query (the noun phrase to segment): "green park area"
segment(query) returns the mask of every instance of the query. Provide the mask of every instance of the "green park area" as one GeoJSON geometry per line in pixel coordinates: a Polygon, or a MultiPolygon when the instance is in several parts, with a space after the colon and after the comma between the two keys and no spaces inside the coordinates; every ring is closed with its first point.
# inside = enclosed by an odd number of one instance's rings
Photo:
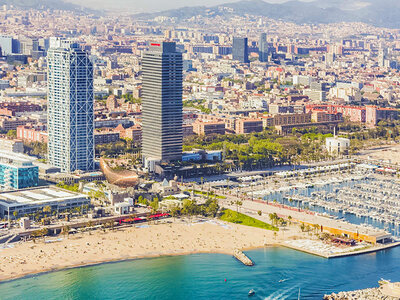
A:
{"type": "Polygon", "coordinates": [[[270,230],[276,231],[280,230],[276,227],[267,223],[261,221],[254,218],[238,212],[229,209],[225,209],[220,217],[221,220],[224,221],[233,223],[238,224],[254,227],[270,230]]]}

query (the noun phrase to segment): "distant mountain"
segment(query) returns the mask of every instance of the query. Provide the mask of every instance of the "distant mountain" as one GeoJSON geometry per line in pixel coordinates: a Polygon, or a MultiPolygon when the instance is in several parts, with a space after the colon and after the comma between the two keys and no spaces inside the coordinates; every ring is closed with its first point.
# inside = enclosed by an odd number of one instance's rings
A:
{"type": "Polygon", "coordinates": [[[0,0],[0,6],[5,5],[12,5],[17,8],[22,9],[29,9],[48,10],[46,9],[55,10],[61,10],[78,12],[87,13],[93,12],[93,10],[73,4],[65,2],[61,0],[0,0]]]}
{"type": "Polygon", "coordinates": [[[194,7],[186,7],[154,13],[137,14],[136,17],[144,19],[151,19],[160,16],[174,17],[181,20],[193,17],[198,15],[209,16],[239,16],[248,15],[263,16],[276,19],[298,23],[311,23],[316,24],[320,23],[349,22],[359,21],[378,26],[394,28],[400,28],[400,0],[316,0],[312,2],[292,1],[279,4],[274,4],[259,0],[245,0],[211,7],[200,6],[194,7]]]}

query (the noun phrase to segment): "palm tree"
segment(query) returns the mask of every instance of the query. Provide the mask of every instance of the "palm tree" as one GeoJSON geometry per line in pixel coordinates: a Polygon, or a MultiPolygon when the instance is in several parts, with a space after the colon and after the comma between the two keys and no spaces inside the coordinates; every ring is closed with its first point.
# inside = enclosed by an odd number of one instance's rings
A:
{"type": "Polygon", "coordinates": [[[62,227],[62,233],[64,236],[64,238],[66,234],[69,238],[69,236],[70,226],[66,225],[62,227]]]}
{"type": "Polygon", "coordinates": [[[89,220],[87,223],[87,226],[86,226],[89,230],[89,236],[91,233],[91,231],[90,231],[92,228],[94,224],[93,225],[93,221],[89,220]]]}
{"type": "Polygon", "coordinates": [[[272,225],[275,225],[278,220],[278,217],[276,213],[271,213],[270,212],[269,217],[271,221],[272,225]]]}
{"type": "Polygon", "coordinates": [[[239,211],[239,207],[241,207],[243,203],[242,201],[238,200],[237,200],[233,203],[235,203],[237,210],[238,213],[239,211]]]}
{"type": "Polygon", "coordinates": [[[15,219],[16,220],[18,216],[18,211],[14,211],[13,214],[13,215],[15,219]]]}
{"type": "Polygon", "coordinates": [[[45,241],[45,237],[48,233],[48,230],[45,226],[44,228],[40,230],[40,235],[43,239],[44,243],[45,241]]]}

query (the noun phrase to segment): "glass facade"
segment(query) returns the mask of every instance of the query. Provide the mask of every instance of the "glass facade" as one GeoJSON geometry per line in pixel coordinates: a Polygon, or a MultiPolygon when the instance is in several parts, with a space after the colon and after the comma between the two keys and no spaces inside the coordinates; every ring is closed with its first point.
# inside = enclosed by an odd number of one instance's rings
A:
{"type": "Polygon", "coordinates": [[[39,175],[38,166],[13,166],[8,164],[4,164],[0,163],[0,189],[5,190],[23,189],[25,188],[38,186],[39,175]]]}
{"type": "Polygon", "coordinates": [[[248,52],[248,39],[246,38],[240,38],[234,37],[233,40],[232,52],[232,56],[233,60],[236,60],[242,63],[249,63],[248,52]]]}
{"type": "Polygon", "coordinates": [[[183,137],[182,122],[182,54],[176,51],[176,44],[171,42],[165,42],[161,43],[152,43],[148,52],[145,53],[142,62],[143,79],[142,124],[142,154],[145,159],[153,159],[167,162],[181,160],[182,156],[182,141],[183,137]]]}
{"type": "Polygon", "coordinates": [[[258,44],[259,50],[259,61],[263,62],[267,62],[268,61],[269,49],[268,51],[269,46],[267,42],[267,37],[266,33],[261,33],[259,41],[259,46],[258,44]]]}

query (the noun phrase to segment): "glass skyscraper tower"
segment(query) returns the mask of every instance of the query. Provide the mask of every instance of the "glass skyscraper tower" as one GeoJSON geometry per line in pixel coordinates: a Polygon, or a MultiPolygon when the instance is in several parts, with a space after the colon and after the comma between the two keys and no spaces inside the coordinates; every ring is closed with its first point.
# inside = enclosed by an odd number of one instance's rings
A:
{"type": "Polygon", "coordinates": [[[143,77],[142,84],[143,89],[142,106],[142,155],[145,162],[150,160],[166,162],[181,160],[182,156],[182,141],[183,137],[182,126],[182,54],[176,51],[176,44],[173,42],[164,42],[160,43],[151,43],[149,50],[143,55],[142,66],[143,77]]]}
{"type": "Polygon", "coordinates": [[[235,37],[233,38],[232,51],[232,56],[233,60],[236,60],[242,63],[249,63],[248,46],[248,39],[246,38],[241,38],[235,37]]]}
{"type": "Polygon", "coordinates": [[[68,40],[53,38],[50,41],[50,47],[47,58],[48,70],[48,158],[51,165],[58,167],[64,172],[72,172],[76,170],[88,171],[94,169],[94,140],[93,129],[94,125],[93,96],[93,66],[88,57],[87,53],[81,50],[79,45],[68,40]]]}
{"type": "Polygon", "coordinates": [[[258,45],[259,49],[259,61],[262,62],[267,62],[268,60],[269,50],[269,46],[267,41],[267,37],[266,33],[261,33],[260,36],[258,45]]]}

